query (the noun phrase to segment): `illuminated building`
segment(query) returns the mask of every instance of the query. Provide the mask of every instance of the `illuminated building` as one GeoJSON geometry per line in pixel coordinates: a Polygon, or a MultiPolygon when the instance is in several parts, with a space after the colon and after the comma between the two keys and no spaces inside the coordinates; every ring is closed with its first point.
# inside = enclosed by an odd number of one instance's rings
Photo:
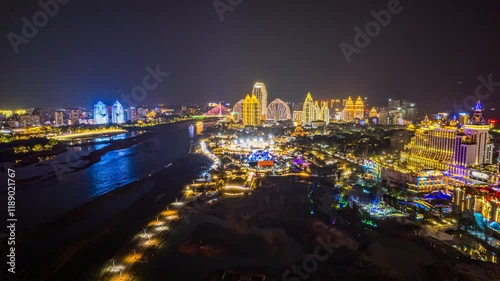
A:
{"type": "Polygon", "coordinates": [[[112,123],[116,124],[120,124],[125,122],[125,113],[122,104],[118,101],[117,101],[113,104],[112,109],[112,123]]]}
{"type": "Polygon", "coordinates": [[[64,112],[62,111],[55,111],[55,126],[63,126],[64,124],[64,112]]]}
{"type": "Polygon", "coordinates": [[[354,104],[354,118],[360,119],[364,119],[364,103],[360,96],[358,96],[358,97],[354,104]]]}
{"type": "Polygon", "coordinates": [[[401,103],[400,100],[396,100],[390,99],[388,101],[388,109],[391,110],[396,110],[396,109],[401,107],[401,103]]]}
{"type": "Polygon", "coordinates": [[[314,117],[313,121],[315,121],[322,120],[322,116],[321,111],[319,104],[318,100],[314,101],[314,117]]]}
{"type": "Polygon", "coordinates": [[[240,120],[242,117],[242,105],[244,100],[242,99],[241,99],[234,105],[233,110],[233,115],[236,115],[237,120],[240,120]]]}
{"type": "Polygon", "coordinates": [[[302,116],[301,120],[303,125],[311,125],[313,120],[314,121],[316,117],[315,112],[315,105],[312,97],[310,93],[308,93],[305,100],[303,104],[302,116]]]}
{"type": "Polygon", "coordinates": [[[481,215],[490,228],[494,229],[499,233],[498,223],[500,223],[500,197],[498,192],[498,188],[488,187],[481,187],[477,188],[467,187],[459,187],[454,189],[453,200],[453,207],[458,211],[472,214],[477,213],[481,215]]]}
{"type": "Polygon", "coordinates": [[[98,125],[101,124],[107,124],[109,119],[108,118],[108,112],[106,106],[103,102],[100,101],[94,105],[94,112],[93,110],[94,116],[94,124],[98,125]]]}
{"type": "Polygon", "coordinates": [[[447,192],[448,186],[448,179],[444,176],[442,172],[438,170],[427,170],[423,171],[412,177],[411,181],[408,182],[408,190],[413,192],[420,193],[426,193],[431,192],[437,190],[442,190],[447,192]]]}
{"type": "Polygon", "coordinates": [[[289,120],[292,118],[289,106],[283,101],[280,99],[276,99],[268,105],[266,119],[269,120],[276,122],[278,121],[289,120]]]}
{"type": "Polygon", "coordinates": [[[24,127],[39,126],[41,125],[41,120],[39,115],[24,114],[26,115],[21,115],[19,116],[19,120],[20,126],[24,127]]]}
{"type": "Polygon", "coordinates": [[[378,117],[378,114],[375,107],[374,107],[370,110],[369,115],[370,118],[374,117],[378,117]]]}
{"type": "Polygon", "coordinates": [[[197,122],[196,123],[196,134],[198,135],[202,134],[203,130],[203,122],[201,121],[197,122]]]}
{"type": "Polygon", "coordinates": [[[296,110],[294,111],[293,112],[293,120],[294,122],[298,122],[300,123],[302,119],[303,112],[301,111],[296,110]]]}
{"type": "Polygon", "coordinates": [[[79,124],[79,123],[81,112],[80,110],[76,108],[72,108],[69,113],[70,117],[71,125],[74,125],[79,124]]]}
{"type": "Polygon", "coordinates": [[[469,116],[468,113],[459,113],[459,120],[460,124],[468,124],[469,120],[469,116]]]}
{"type": "Polygon", "coordinates": [[[255,94],[250,95],[247,95],[242,104],[242,111],[243,125],[248,126],[259,126],[261,123],[261,106],[259,101],[255,94]]]}
{"type": "Polygon", "coordinates": [[[326,125],[328,125],[330,121],[330,112],[328,106],[328,101],[323,101],[321,102],[320,115],[320,120],[324,121],[326,125]]]}
{"type": "Polygon", "coordinates": [[[212,108],[207,112],[202,115],[206,116],[226,116],[230,115],[230,110],[224,106],[219,103],[214,107],[212,108]]]}
{"type": "Polygon", "coordinates": [[[355,117],[354,112],[355,114],[355,108],[354,103],[350,96],[349,96],[345,103],[343,111],[343,120],[348,122],[353,121],[355,117]]]}
{"type": "Polygon", "coordinates": [[[384,125],[388,125],[388,115],[387,111],[383,108],[382,108],[379,113],[379,124],[384,125]]]}
{"type": "Polygon", "coordinates": [[[475,108],[474,117],[468,125],[459,126],[457,119],[449,122],[443,117],[438,124],[433,124],[427,117],[423,120],[420,128],[416,129],[415,135],[410,142],[401,153],[401,162],[406,163],[407,167],[415,171],[423,169],[435,169],[449,171],[451,175],[464,176],[469,179],[479,181],[487,182],[491,179],[487,174],[469,169],[475,166],[492,163],[493,155],[493,145],[489,133],[489,127],[485,122],[482,116],[482,107],[479,100],[475,108]]]}
{"type": "Polygon", "coordinates": [[[267,98],[268,96],[267,91],[265,85],[261,82],[256,82],[253,88],[252,95],[255,95],[260,103],[261,109],[260,111],[262,116],[267,116],[267,98]]]}

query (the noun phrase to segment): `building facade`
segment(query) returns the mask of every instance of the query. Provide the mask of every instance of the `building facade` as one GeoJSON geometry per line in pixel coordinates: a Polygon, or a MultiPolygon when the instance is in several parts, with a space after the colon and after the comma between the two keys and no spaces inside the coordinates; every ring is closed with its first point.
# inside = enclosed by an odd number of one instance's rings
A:
{"type": "Polygon", "coordinates": [[[268,99],[268,95],[267,90],[263,82],[256,82],[254,86],[252,91],[252,95],[255,95],[260,103],[261,109],[260,111],[262,116],[267,116],[268,99]]]}
{"type": "Polygon", "coordinates": [[[102,102],[100,101],[94,105],[93,116],[94,114],[94,124],[100,125],[98,124],[107,124],[109,119],[108,118],[108,113],[106,105],[102,102]]]}
{"type": "Polygon", "coordinates": [[[261,106],[259,101],[255,94],[250,95],[252,96],[248,95],[246,96],[242,104],[242,111],[243,125],[248,126],[259,126],[261,123],[262,114],[261,113],[261,106]]]}

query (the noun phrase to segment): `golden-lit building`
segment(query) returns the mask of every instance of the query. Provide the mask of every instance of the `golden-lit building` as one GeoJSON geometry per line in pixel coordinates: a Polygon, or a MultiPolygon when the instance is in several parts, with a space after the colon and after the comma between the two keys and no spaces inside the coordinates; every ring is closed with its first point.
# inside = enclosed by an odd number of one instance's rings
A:
{"type": "Polygon", "coordinates": [[[256,82],[254,86],[252,91],[252,95],[255,95],[260,104],[261,108],[261,115],[263,116],[267,116],[268,99],[268,95],[267,90],[264,83],[260,82],[256,82]]]}
{"type": "Polygon", "coordinates": [[[377,111],[375,107],[374,107],[370,110],[369,115],[370,118],[377,117],[379,116],[377,111]]]}
{"type": "Polygon", "coordinates": [[[302,116],[301,121],[302,125],[312,125],[316,121],[323,121],[327,125],[330,120],[330,114],[329,105],[328,101],[323,101],[319,102],[318,100],[314,101],[311,94],[308,93],[305,100],[303,104],[302,116]]]}
{"type": "Polygon", "coordinates": [[[343,120],[346,121],[353,121],[355,117],[354,113],[355,111],[354,103],[350,96],[349,96],[347,100],[345,102],[343,113],[343,120]]]}
{"type": "Polygon", "coordinates": [[[354,104],[354,118],[357,119],[364,119],[364,103],[360,96],[358,96],[358,97],[354,104]]]}
{"type": "Polygon", "coordinates": [[[468,187],[459,187],[454,189],[453,200],[453,205],[455,209],[461,212],[469,212],[470,214],[477,213],[481,214],[488,222],[495,222],[500,223],[500,198],[497,194],[498,192],[487,187],[476,188],[468,187]]]}
{"type": "Polygon", "coordinates": [[[489,176],[482,173],[475,172],[469,168],[477,167],[478,165],[491,164],[493,159],[493,144],[489,134],[489,127],[482,117],[482,107],[478,101],[474,115],[475,116],[468,125],[460,125],[457,120],[452,120],[448,122],[444,119],[440,120],[438,124],[434,124],[426,118],[421,123],[421,127],[415,130],[415,135],[401,153],[401,163],[404,163],[410,170],[417,171],[424,169],[435,169],[449,171],[452,175],[474,179],[480,181],[488,181],[489,176]]]}
{"type": "Polygon", "coordinates": [[[261,123],[261,106],[259,101],[255,94],[250,95],[247,95],[243,101],[242,106],[242,113],[243,125],[248,126],[259,126],[261,123]]]}
{"type": "Polygon", "coordinates": [[[314,120],[316,119],[315,110],[315,105],[312,97],[310,91],[307,95],[303,104],[303,108],[302,113],[303,117],[301,119],[303,125],[311,125],[314,120]]]}

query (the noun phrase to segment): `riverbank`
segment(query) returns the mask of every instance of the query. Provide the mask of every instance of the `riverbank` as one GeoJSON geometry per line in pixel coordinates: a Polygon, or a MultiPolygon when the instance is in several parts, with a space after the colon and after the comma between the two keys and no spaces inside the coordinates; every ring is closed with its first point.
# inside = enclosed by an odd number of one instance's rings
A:
{"type": "Polygon", "coordinates": [[[26,280],[35,280],[34,277],[45,277],[49,280],[89,280],[82,275],[83,269],[96,269],[121,246],[129,241],[134,233],[169,202],[173,201],[178,196],[184,185],[189,183],[196,174],[196,168],[209,162],[204,156],[189,154],[176,161],[170,166],[146,178],[128,185],[99,197],[20,237],[22,248],[18,251],[24,256],[20,258],[20,267],[31,264],[26,270],[26,280]],[[34,272],[40,273],[35,275],[29,275],[34,272]],[[82,264],[89,265],[82,268],[82,264]]]}

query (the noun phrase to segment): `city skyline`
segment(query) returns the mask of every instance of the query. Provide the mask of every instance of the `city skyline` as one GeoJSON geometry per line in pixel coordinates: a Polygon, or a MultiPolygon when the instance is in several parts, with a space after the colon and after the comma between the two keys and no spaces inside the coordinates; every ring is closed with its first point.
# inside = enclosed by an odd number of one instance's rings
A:
{"type": "MultiPolygon", "coordinates": [[[[498,56],[494,55],[498,47],[498,38],[493,16],[493,1],[481,4],[469,1],[463,3],[449,0],[436,3],[402,3],[404,9],[400,14],[392,16],[391,23],[380,32],[360,54],[352,55],[352,63],[347,63],[338,44],[344,42],[352,44],[354,26],[362,27],[373,18],[370,12],[385,9],[387,1],[343,3],[343,13],[330,1],[317,1],[316,6],[297,1],[287,5],[262,1],[245,1],[232,12],[226,14],[222,23],[210,3],[153,2],[150,7],[135,3],[122,3],[112,15],[106,13],[116,6],[107,3],[87,2],[79,4],[70,3],[60,7],[59,13],[26,44],[19,45],[19,53],[15,54],[7,37],[0,43],[3,66],[0,90],[3,94],[2,105],[9,107],[81,106],[94,103],[97,99],[116,100],[123,94],[128,96],[136,85],[140,85],[148,67],[171,74],[153,90],[148,92],[144,102],[150,104],[185,104],[189,102],[202,103],[207,99],[230,100],[235,93],[246,94],[247,81],[262,81],[278,96],[291,101],[300,101],[304,93],[311,92],[321,100],[337,95],[366,96],[370,101],[419,97],[423,98],[419,105],[431,112],[453,107],[454,102],[460,104],[481,84],[479,77],[498,81],[498,56]],[[150,15],[125,36],[116,25],[109,25],[102,32],[96,23],[119,22],[130,14],[139,10],[150,15]],[[161,17],[167,17],[184,27],[177,29],[166,29],[154,22],[161,17]],[[246,20],[258,16],[263,20],[248,26],[246,20]],[[89,34],[95,34],[100,37],[99,45],[93,44],[89,34]],[[171,42],[176,40],[192,47],[180,48],[171,42]],[[283,30],[280,40],[270,35],[277,30],[283,30]],[[199,28],[201,32],[185,35],[192,28],[199,28]],[[265,46],[257,43],[261,36],[267,40],[265,46]],[[311,27],[306,29],[294,27],[307,23],[311,27]],[[247,29],[246,37],[236,32],[242,29],[247,29]],[[225,74],[219,69],[232,69],[232,74],[225,74]],[[163,37],[156,36],[161,27],[165,32],[163,37]],[[86,50],[97,50],[91,57],[86,50]],[[33,83],[22,83],[26,76],[33,83]],[[476,17],[467,11],[473,11],[481,16],[476,17]],[[274,18],[278,14],[282,17],[280,21],[274,18]],[[69,35],[66,31],[66,26],[72,30],[69,35]],[[35,57],[35,49],[42,57],[35,57]],[[421,21],[423,15],[430,20],[421,21]]],[[[33,1],[14,5],[3,2],[8,32],[21,35],[22,17],[30,18],[39,8],[33,1]]],[[[499,108],[499,99],[493,96],[483,103],[490,108],[499,108]]]]}

